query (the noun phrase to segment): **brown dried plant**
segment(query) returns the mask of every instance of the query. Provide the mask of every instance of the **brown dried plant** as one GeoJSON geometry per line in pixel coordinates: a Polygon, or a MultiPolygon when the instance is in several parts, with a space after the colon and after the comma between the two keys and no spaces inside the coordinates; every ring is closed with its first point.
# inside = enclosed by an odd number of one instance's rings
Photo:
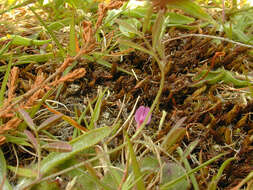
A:
{"type": "Polygon", "coordinates": [[[56,86],[61,83],[74,81],[75,80],[82,77],[86,74],[86,70],[83,68],[79,68],[81,69],[77,69],[70,73],[65,76],[62,77],[58,80],[56,80],[49,84],[51,85],[49,86],[53,85],[51,86],[56,86]]]}
{"type": "Polygon", "coordinates": [[[95,33],[102,23],[103,18],[104,18],[109,10],[122,7],[123,2],[119,1],[112,1],[106,5],[102,3],[99,4],[98,17],[95,27],[95,29],[93,29],[91,22],[85,21],[83,23],[83,37],[84,45],[78,52],[76,56],[72,57],[66,57],[62,65],[57,69],[55,73],[46,78],[41,70],[39,71],[36,78],[34,83],[31,87],[31,89],[24,94],[20,96],[18,100],[14,101],[15,96],[16,82],[18,81],[18,77],[19,71],[18,67],[14,67],[11,71],[8,84],[8,97],[4,104],[0,110],[0,118],[10,118],[6,123],[0,126],[0,145],[5,142],[5,137],[2,135],[9,131],[17,128],[22,121],[22,120],[14,115],[18,108],[26,109],[30,108],[35,105],[36,101],[41,98],[52,88],[58,85],[68,81],[73,81],[84,76],[86,73],[86,69],[82,68],[77,69],[70,73],[65,76],[61,76],[64,70],[75,61],[79,60],[84,54],[88,54],[94,50],[96,46],[95,33]]]}
{"type": "Polygon", "coordinates": [[[100,3],[98,7],[98,17],[95,27],[95,31],[97,31],[97,29],[101,26],[103,19],[106,15],[109,10],[116,9],[120,8],[123,4],[123,2],[119,1],[112,1],[108,4],[100,3]]]}
{"type": "Polygon", "coordinates": [[[19,71],[18,67],[13,67],[10,73],[10,79],[12,80],[9,80],[8,85],[9,90],[8,91],[8,97],[7,102],[11,102],[12,100],[15,96],[15,90],[17,86],[16,84],[17,82],[19,71]]]}

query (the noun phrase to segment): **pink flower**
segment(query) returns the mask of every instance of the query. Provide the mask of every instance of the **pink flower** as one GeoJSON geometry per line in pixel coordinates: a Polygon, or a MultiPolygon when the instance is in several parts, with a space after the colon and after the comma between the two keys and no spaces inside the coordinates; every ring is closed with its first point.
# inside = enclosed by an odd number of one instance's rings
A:
{"type": "MultiPolygon", "coordinates": [[[[140,106],[136,111],[135,115],[135,119],[137,123],[137,129],[139,128],[144,121],[150,109],[149,107],[140,106]]],[[[151,115],[150,115],[146,124],[149,124],[151,120],[151,115]]]]}

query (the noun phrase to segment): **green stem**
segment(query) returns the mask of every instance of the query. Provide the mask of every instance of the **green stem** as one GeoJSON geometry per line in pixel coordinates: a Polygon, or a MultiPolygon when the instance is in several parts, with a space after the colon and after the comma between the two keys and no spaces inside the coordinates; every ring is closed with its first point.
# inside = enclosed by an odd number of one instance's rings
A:
{"type": "Polygon", "coordinates": [[[131,140],[135,139],[139,134],[145,126],[148,120],[148,119],[150,116],[156,105],[158,104],[160,96],[161,96],[164,85],[165,77],[165,73],[163,67],[164,69],[164,64],[159,61],[158,60],[158,64],[161,72],[161,77],[159,89],[156,96],[154,101],[144,121],[133,136],[132,136],[131,140]]]}

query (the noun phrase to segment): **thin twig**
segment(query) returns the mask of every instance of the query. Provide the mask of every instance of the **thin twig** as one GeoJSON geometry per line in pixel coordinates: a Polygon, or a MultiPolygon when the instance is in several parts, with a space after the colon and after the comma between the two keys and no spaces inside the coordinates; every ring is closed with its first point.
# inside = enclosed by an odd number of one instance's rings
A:
{"type": "Polygon", "coordinates": [[[185,34],[187,35],[183,35],[173,38],[172,38],[165,40],[164,44],[165,43],[169,43],[168,42],[184,38],[193,37],[198,37],[209,38],[216,39],[228,42],[233,43],[240,46],[251,48],[253,48],[253,45],[243,44],[245,43],[238,42],[225,38],[217,36],[208,35],[204,34],[185,34]]]}

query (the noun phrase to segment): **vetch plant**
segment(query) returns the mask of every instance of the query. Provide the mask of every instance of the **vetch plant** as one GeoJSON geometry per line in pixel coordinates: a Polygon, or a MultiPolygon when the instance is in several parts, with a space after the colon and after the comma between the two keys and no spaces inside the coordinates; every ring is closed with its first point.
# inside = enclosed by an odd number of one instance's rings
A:
{"type": "MultiPolygon", "coordinates": [[[[139,128],[144,121],[147,116],[149,111],[150,111],[150,108],[148,107],[140,106],[136,111],[135,115],[135,119],[137,123],[137,129],[139,128]]],[[[151,120],[151,114],[150,114],[146,123],[147,124],[149,124],[151,120]]]]}

